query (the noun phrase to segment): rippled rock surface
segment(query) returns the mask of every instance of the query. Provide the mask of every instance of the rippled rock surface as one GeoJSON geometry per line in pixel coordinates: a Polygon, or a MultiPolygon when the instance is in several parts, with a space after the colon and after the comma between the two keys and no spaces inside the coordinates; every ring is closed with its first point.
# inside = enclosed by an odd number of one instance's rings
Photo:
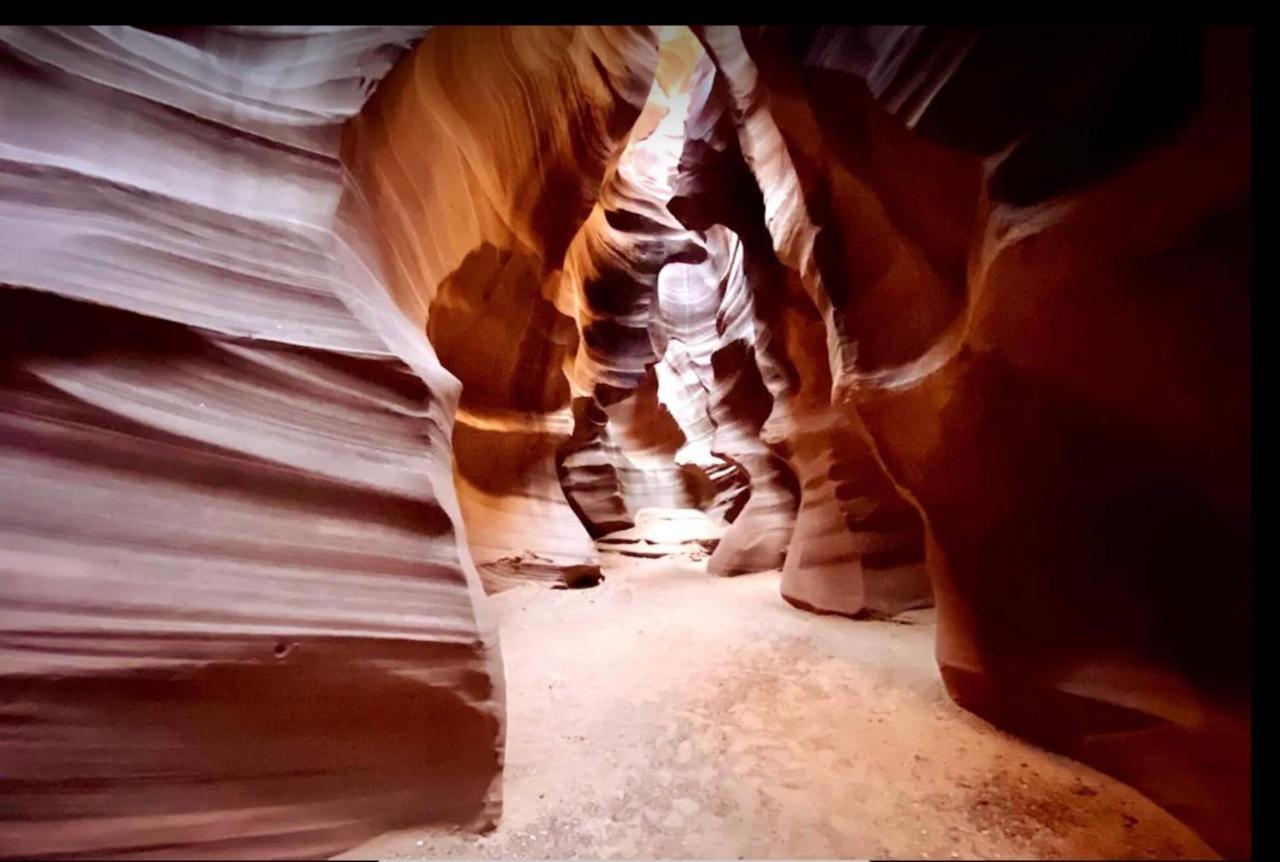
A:
{"type": "Polygon", "coordinates": [[[327,855],[394,827],[433,822],[480,829],[498,816],[503,730],[501,663],[484,595],[522,585],[574,589],[599,583],[601,554],[692,559],[711,576],[782,570],[780,600],[814,613],[882,619],[937,602],[937,660],[950,695],[991,722],[1127,780],[1230,855],[1248,855],[1251,697],[1250,32],[1224,28],[1001,29],[910,27],[282,27],[0,27],[0,727],[0,855],[327,855]]]}
{"type": "Polygon", "coordinates": [[[914,506],[926,526],[927,565],[939,611],[938,658],[948,688],[957,701],[1004,726],[1133,782],[1231,856],[1248,854],[1250,618],[1250,33],[1233,29],[1099,30],[1070,34],[1016,30],[936,36],[708,28],[702,36],[725,78],[742,152],[764,197],[765,220],[780,261],[795,272],[824,326],[835,411],[870,445],[886,476],[914,506]]]}
{"type": "Polygon", "coordinates": [[[458,388],[423,336],[396,308],[381,273],[364,265],[368,226],[335,217],[344,189],[338,151],[343,125],[422,28],[204,28],[169,32],[78,27],[0,29],[0,283],[0,499],[0,712],[4,727],[0,855],[324,856],[399,825],[425,821],[475,825],[497,817],[502,669],[484,619],[478,578],[459,551],[449,440],[458,388]]]}

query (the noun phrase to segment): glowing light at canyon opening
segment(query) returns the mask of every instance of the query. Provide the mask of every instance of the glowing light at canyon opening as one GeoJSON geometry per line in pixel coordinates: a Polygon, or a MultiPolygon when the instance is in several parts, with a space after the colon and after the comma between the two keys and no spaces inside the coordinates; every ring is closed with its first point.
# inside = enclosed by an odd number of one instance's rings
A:
{"type": "MultiPolygon", "coordinates": [[[[687,26],[657,27],[659,42],[656,72],[644,106],[616,167],[633,192],[638,192],[663,212],[673,196],[686,136],[694,75],[700,63],[710,62],[700,42],[687,26]]],[[[671,414],[687,439],[676,453],[627,446],[625,438],[621,440],[626,458],[640,470],[691,466],[700,471],[725,466],[723,459],[711,453],[708,436],[689,433],[706,411],[705,397],[691,400],[688,387],[678,384],[679,373],[668,359],[684,350],[679,337],[673,337],[666,353],[654,364],[660,404],[671,414]]],[[[636,526],[618,534],[618,538],[646,543],[657,549],[679,550],[682,545],[699,540],[714,541],[722,530],[700,508],[647,506],[636,509],[636,526]]],[[[684,262],[668,261],[658,273],[656,297],[660,309],[688,303],[688,297],[709,287],[707,279],[684,262]]],[[[683,231],[672,216],[670,227],[683,231]]]]}
{"type": "MultiPolygon", "coordinates": [[[[507,727],[540,751],[510,783],[515,800],[556,754],[560,727],[591,724],[572,739],[590,778],[610,777],[610,744],[674,749],[642,726],[674,701],[626,711],[636,737],[615,722],[617,704],[698,688],[712,722],[739,682],[791,706],[772,734],[799,727],[849,743],[811,775],[864,787],[847,765],[901,760],[873,735],[903,727],[847,723],[883,685],[807,702],[790,645],[807,612],[892,619],[936,601],[936,631],[892,631],[935,649],[918,726],[931,734],[940,692],[993,724],[1132,784],[1232,859],[1250,855],[1250,274],[1251,34],[1244,28],[1035,29],[898,27],[489,27],[0,27],[0,501],[0,714],[5,717],[0,857],[102,858],[163,845],[185,855],[325,856],[420,818],[463,831],[499,823],[507,727]],[[602,659],[577,677],[600,708],[561,712],[565,663],[602,659]],[[684,624],[615,639],[616,624],[680,605],[684,624]],[[785,637],[736,649],[764,621],[785,637]],[[600,585],[581,597],[548,591],[600,585]]],[[[888,834],[866,829],[861,799],[796,794],[804,819],[849,814],[848,856],[888,834]]],[[[1114,849],[1157,848],[1100,796],[1081,802],[1110,819],[1114,849]]],[[[504,822],[523,850],[591,852],[578,830],[544,830],[563,843],[534,847],[519,815],[504,822]]],[[[617,785],[546,796],[543,814],[609,795],[617,785]]],[[[903,817],[963,814],[971,799],[959,793],[903,817]]],[[[638,823],[640,857],[681,836],[638,823]]],[[[830,650],[882,678],[881,650],[830,650]]],[[[920,795],[877,768],[882,787],[906,801],[920,795]]],[[[911,857],[942,848],[884,844],[885,854],[911,857]]],[[[813,623],[861,639],[875,625],[813,623]]],[[[985,856],[1018,856],[1024,845],[980,845],[985,856]]],[[[1068,791],[1039,775],[1046,802],[1068,791]]],[[[764,856],[807,855],[784,840],[764,856]]],[[[843,677],[846,660],[813,662],[843,677]]],[[[713,857],[744,845],[702,844],[713,857]]]]}
{"type": "Polygon", "coordinates": [[[659,46],[657,70],[646,102],[636,123],[629,141],[619,160],[619,170],[628,171],[631,179],[639,184],[665,206],[671,198],[679,160],[685,139],[685,123],[688,116],[692,78],[698,62],[706,57],[701,45],[687,26],[672,26],[659,28],[659,46]]]}

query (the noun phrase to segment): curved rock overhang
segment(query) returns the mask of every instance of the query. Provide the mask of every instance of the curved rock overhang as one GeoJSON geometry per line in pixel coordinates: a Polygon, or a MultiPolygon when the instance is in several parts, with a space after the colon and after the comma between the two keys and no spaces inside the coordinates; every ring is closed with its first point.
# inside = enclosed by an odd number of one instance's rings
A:
{"type": "Polygon", "coordinates": [[[690,555],[721,576],[781,568],[783,599],[814,612],[882,618],[937,601],[939,666],[951,696],[990,721],[1131,782],[1231,856],[1249,855],[1251,564],[1250,32],[1229,28],[1047,30],[911,27],[184,28],[0,27],[0,479],[0,714],[5,730],[0,856],[331,854],[389,828],[432,820],[481,828],[498,816],[503,733],[501,659],[483,595],[529,581],[564,587],[598,582],[602,554],[690,555]]]}

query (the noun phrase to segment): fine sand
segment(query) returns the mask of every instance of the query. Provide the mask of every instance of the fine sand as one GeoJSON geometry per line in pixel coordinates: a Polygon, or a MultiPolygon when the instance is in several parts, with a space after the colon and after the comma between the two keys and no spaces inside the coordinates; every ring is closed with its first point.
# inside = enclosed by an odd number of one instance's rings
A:
{"type": "Polygon", "coordinates": [[[897,622],[857,621],[802,612],[780,599],[778,572],[725,579],[708,576],[689,558],[640,560],[609,554],[604,584],[569,592],[526,585],[490,598],[499,621],[507,687],[507,745],[502,823],[488,835],[410,830],[384,835],[343,857],[598,858],[1216,858],[1210,847],[1136,791],[1081,765],[1006,735],[948,701],[933,659],[933,611],[913,612],[897,622]]]}

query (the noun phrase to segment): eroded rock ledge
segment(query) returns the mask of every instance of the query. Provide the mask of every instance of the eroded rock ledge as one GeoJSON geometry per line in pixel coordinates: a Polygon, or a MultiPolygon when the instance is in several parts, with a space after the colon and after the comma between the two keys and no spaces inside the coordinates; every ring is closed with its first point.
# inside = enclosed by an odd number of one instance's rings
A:
{"type": "Polygon", "coordinates": [[[0,599],[0,715],[6,730],[0,855],[327,855],[389,828],[430,820],[478,827],[498,815],[503,728],[501,666],[483,595],[527,582],[580,588],[600,579],[599,553],[690,555],[720,576],[781,568],[783,599],[812,612],[887,617],[937,600],[939,667],[952,697],[995,723],[1122,777],[1233,856],[1249,854],[1250,642],[1250,34],[1232,29],[997,30],[932,28],[48,28],[0,28],[0,599]]]}
{"type": "Polygon", "coordinates": [[[324,856],[398,825],[427,821],[475,825],[497,817],[502,723],[501,666],[486,623],[478,578],[459,547],[449,451],[457,384],[393,303],[379,262],[357,252],[369,228],[334,221],[344,186],[338,148],[343,123],[359,110],[372,86],[422,33],[420,28],[203,28],[170,32],[78,27],[0,29],[0,283],[0,487],[0,715],[3,725],[0,854],[7,856],[324,856]]]}

